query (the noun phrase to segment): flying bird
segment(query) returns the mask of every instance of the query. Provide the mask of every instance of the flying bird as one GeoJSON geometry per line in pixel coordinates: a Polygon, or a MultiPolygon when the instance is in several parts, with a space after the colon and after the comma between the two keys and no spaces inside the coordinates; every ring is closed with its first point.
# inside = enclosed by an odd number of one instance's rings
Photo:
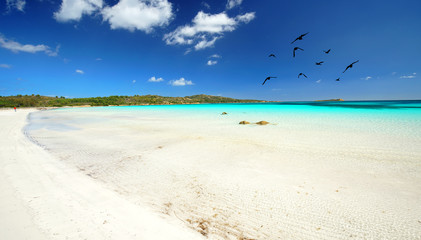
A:
{"type": "Polygon", "coordinates": [[[266,78],[262,84],[263,85],[264,85],[266,81],[271,79],[272,78],[278,78],[276,77],[270,77],[270,76],[266,78]]]}
{"type": "Polygon", "coordinates": [[[277,57],[273,54],[270,54],[269,57],[277,57]]]}
{"type": "Polygon", "coordinates": [[[359,60],[356,61],[347,66],[346,68],[343,72],[343,73],[347,70],[349,69],[347,68],[351,68],[354,66],[352,65],[356,63],[360,61],[359,60]]]}
{"type": "Polygon", "coordinates": [[[328,53],[332,50],[330,49],[329,49],[326,51],[323,50],[323,52],[327,53],[325,54],[330,54],[328,53]]]}
{"type": "Polygon", "coordinates": [[[295,57],[295,51],[298,50],[304,51],[302,48],[296,47],[293,49],[293,57],[295,57]]]}
{"type": "Polygon", "coordinates": [[[325,62],[323,61],[319,62],[314,63],[317,65],[323,65],[321,64],[325,62]]]}
{"type": "Polygon", "coordinates": [[[310,32],[306,32],[308,33],[303,34],[298,37],[292,42],[291,43],[291,44],[298,40],[302,40],[304,36],[305,36],[310,32]]]}
{"type": "Polygon", "coordinates": [[[336,81],[340,81],[340,78],[337,78],[336,81]]]}
{"type": "Polygon", "coordinates": [[[303,73],[301,73],[298,75],[298,79],[301,75],[304,76],[306,78],[308,77],[303,73]]]}

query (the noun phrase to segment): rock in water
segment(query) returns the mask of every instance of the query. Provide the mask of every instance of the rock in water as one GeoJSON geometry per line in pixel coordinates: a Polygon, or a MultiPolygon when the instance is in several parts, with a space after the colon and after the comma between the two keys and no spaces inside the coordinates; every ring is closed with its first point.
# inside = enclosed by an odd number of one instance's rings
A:
{"type": "Polygon", "coordinates": [[[266,125],[270,123],[266,121],[260,121],[255,124],[262,125],[266,125]]]}
{"type": "Polygon", "coordinates": [[[243,125],[247,124],[250,124],[250,122],[246,121],[242,121],[238,123],[243,125]]]}

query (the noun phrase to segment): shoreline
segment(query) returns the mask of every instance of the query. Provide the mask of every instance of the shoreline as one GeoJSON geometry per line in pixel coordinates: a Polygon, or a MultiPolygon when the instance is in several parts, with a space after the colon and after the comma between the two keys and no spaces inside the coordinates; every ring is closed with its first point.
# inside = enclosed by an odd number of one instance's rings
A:
{"type": "MultiPolygon", "coordinates": [[[[315,100],[295,101],[276,101],[262,100],[253,102],[230,102],[202,103],[198,102],[192,103],[167,103],[161,104],[147,103],[143,104],[123,105],[85,105],[63,106],[54,106],[46,107],[42,106],[30,107],[18,107],[17,110],[21,109],[25,110],[26,109],[47,110],[56,109],[79,108],[104,107],[125,107],[148,106],[166,106],[189,105],[212,105],[235,104],[262,104],[281,103],[287,105],[293,103],[315,103],[319,104],[330,103],[352,103],[367,102],[371,103],[392,102],[398,101],[399,102],[410,102],[417,101],[415,102],[421,101],[421,99],[415,99],[393,100],[345,100],[340,98],[338,99],[315,100]]],[[[0,111],[13,110],[13,107],[0,107],[0,111]]]]}
{"type": "MultiPolygon", "coordinates": [[[[18,107],[17,110],[21,109],[23,110],[27,109],[46,110],[56,109],[77,108],[103,107],[124,107],[147,106],[166,106],[189,105],[212,105],[235,104],[262,104],[281,103],[287,105],[293,103],[321,103],[319,104],[335,102],[336,103],[352,103],[367,102],[371,103],[392,102],[420,102],[421,99],[388,100],[387,99],[377,100],[355,100],[333,99],[328,99],[326,100],[322,100],[284,101],[269,101],[264,100],[252,102],[230,102],[202,103],[198,102],[194,103],[169,103],[161,104],[147,103],[143,104],[121,105],[85,105],[63,106],[51,106],[47,107],[43,106],[25,107],[18,107]]],[[[0,111],[13,110],[13,107],[0,107],[0,111]]]]}
{"type": "Polygon", "coordinates": [[[187,225],[211,239],[339,239],[343,236],[353,236],[357,238],[397,238],[414,239],[420,234],[419,225],[420,168],[419,161],[421,155],[420,123],[415,117],[416,125],[401,113],[388,120],[384,114],[352,114],[328,114],[329,108],[319,112],[289,113],[290,106],[275,114],[254,109],[223,106],[209,110],[204,106],[200,112],[198,108],[176,111],[166,108],[159,110],[155,108],[129,111],[118,111],[111,108],[103,111],[76,109],[69,111],[48,111],[36,113],[30,118],[34,125],[30,135],[48,148],[49,153],[107,188],[112,189],[131,202],[145,204],[155,211],[183,221],[187,225]],[[237,123],[245,119],[255,122],[262,119],[279,124],[263,126],[242,126],[237,123]],[[221,117],[223,110],[229,113],[221,117]]]}
{"type": "Polygon", "coordinates": [[[105,111],[76,109],[67,111],[36,111],[35,109],[0,111],[1,135],[0,170],[3,193],[17,193],[2,197],[3,205],[22,213],[13,223],[8,215],[0,215],[0,219],[10,231],[9,236],[27,226],[41,236],[34,239],[61,239],[65,236],[71,239],[138,239],[139,233],[147,239],[175,239],[171,234],[163,235],[162,231],[180,235],[180,239],[257,239],[339,239],[343,236],[353,236],[357,238],[395,238],[416,239],[421,233],[419,229],[421,209],[418,205],[420,198],[420,131],[405,131],[395,127],[407,124],[399,114],[399,121],[376,122],[376,131],[366,132],[373,127],[373,120],[383,116],[358,120],[342,116],[337,119],[330,116],[312,118],[313,126],[306,119],[319,115],[293,115],[279,112],[275,115],[246,113],[242,110],[224,107],[210,111],[173,111],[150,109],[139,111],[115,111],[111,108],[105,111]],[[264,117],[280,124],[264,126],[239,126],[238,121],[246,117],[256,120],[264,117]],[[30,112],[31,125],[22,131],[30,112]],[[221,117],[222,110],[226,110],[230,113],[221,117]],[[13,209],[11,203],[22,203],[13,209]]]}
{"type": "Polygon", "coordinates": [[[5,239],[40,239],[173,239],[203,239],[200,234],[165,216],[153,212],[146,206],[139,204],[134,204],[121,197],[118,193],[105,188],[87,176],[61,162],[50,154],[26,138],[22,130],[26,123],[28,114],[37,111],[34,107],[29,109],[21,109],[17,112],[5,110],[0,110],[0,144],[1,148],[0,157],[0,185],[1,189],[0,202],[2,206],[0,217],[0,235],[5,239]]]}

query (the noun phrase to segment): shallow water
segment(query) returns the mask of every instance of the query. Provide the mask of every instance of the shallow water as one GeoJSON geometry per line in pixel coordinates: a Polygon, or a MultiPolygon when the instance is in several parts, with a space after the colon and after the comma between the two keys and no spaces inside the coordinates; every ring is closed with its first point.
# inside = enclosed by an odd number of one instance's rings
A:
{"type": "Polygon", "coordinates": [[[131,201],[145,203],[155,210],[178,219],[212,239],[346,239],[351,236],[362,239],[420,239],[421,203],[421,101],[375,101],[371,102],[300,102],[249,104],[221,104],[72,108],[36,112],[30,115],[29,123],[25,129],[29,137],[59,159],[119,193],[131,201]],[[262,120],[270,122],[266,127],[252,124],[262,120]],[[250,121],[251,125],[238,125],[243,120],[250,121]]]}
{"type": "Polygon", "coordinates": [[[56,114],[52,117],[42,112],[31,114],[30,123],[27,127],[28,131],[43,128],[58,131],[64,131],[77,130],[79,124],[86,124],[92,122],[99,122],[140,118],[165,118],[177,120],[190,119],[205,120],[220,119],[221,112],[228,112],[225,118],[236,117],[232,119],[242,119],[250,122],[264,120],[274,124],[296,128],[320,128],[326,130],[344,130],[378,132],[408,137],[415,139],[421,139],[421,101],[377,101],[361,102],[295,102],[273,103],[229,104],[171,105],[145,106],[100,107],[92,108],[65,108],[53,110],[56,114]],[[67,114],[73,112],[82,114],[84,118],[74,118],[67,114]]]}

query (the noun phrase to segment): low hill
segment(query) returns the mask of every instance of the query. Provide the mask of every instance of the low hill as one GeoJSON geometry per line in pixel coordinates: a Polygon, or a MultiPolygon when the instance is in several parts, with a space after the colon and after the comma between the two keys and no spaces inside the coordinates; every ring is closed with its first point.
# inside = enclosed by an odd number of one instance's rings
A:
{"type": "Polygon", "coordinates": [[[343,99],[339,98],[340,99],[335,99],[321,100],[314,100],[317,102],[323,102],[338,101],[345,101],[343,99]]]}
{"type": "Polygon", "coordinates": [[[52,107],[75,106],[84,106],[88,105],[93,106],[103,106],[134,105],[159,105],[182,104],[218,103],[238,103],[261,102],[266,102],[261,100],[235,99],[226,97],[206,95],[202,94],[203,95],[197,95],[182,97],[167,97],[155,95],[151,95],[119,96],[100,97],[82,98],[49,97],[45,96],[35,95],[0,96],[0,107],[52,107]]]}

